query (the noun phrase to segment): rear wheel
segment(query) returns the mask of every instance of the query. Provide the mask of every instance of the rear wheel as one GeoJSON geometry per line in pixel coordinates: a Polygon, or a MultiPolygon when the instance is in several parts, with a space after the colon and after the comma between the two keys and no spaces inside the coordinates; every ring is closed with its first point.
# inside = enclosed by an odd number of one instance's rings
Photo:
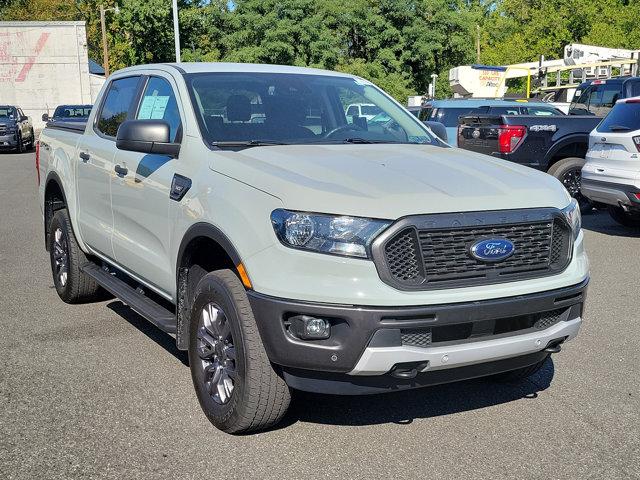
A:
{"type": "Polygon", "coordinates": [[[269,360],[263,346],[247,295],[241,282],[231,270],[219,270],[203,276],[196,287],[190,321],[189,362],[195,390],[202,409],[212,424],[226,433],[238,433],[269,428],[279,422],[286,412],[290,401],[290,392],[284,380],[277,374],[269,360]]]}
{"type": "Polygon", "coordinates": [[[550,167],[548,173],[554,176],[560,181],[571,196],[577,200],[580,207],[581,213],[586,213],[592,210],[593,206],[592,202],[580,192],[581,184],[581,171],[586,161],[582,158],[574,157],[569,157],[558,161],[550,167]]]}
{"type": "Polygon", "coordinates": [[[609,212],[610,216],[618,223],[626,227],[633,228],[640,228],[640,213],[636,212],[627,212],[621,207],[609,206],[609,212]]]}
{"type": "Polygon", "coordinates": [[[49,238],[49,249],[54,285],[60,298],[67,303],[80,303],[97,299],[98,293],[102,291],[99,286],[93,279],[82,272],[80,267],[89,261],[78,245],[73,232],[67,210],[62,209],[55,212],[51,222],[49,238]]]}

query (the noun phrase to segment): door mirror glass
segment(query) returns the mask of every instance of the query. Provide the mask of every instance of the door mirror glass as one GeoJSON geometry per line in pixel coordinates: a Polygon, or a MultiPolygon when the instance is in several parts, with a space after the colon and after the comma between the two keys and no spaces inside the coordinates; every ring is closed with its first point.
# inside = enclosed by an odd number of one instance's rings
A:
{"type": "Polygon", "coordinates": [[[42,121],[46,122],[49,121],[49,117],[47,113],[44,113],[42,116],[42,121]]]}
{"type": "Polygon", "coordinates": [[[168,122],[161,120],[143,119],[145,120],[128,120],[123,122],[118,129],[116,139],[116,147],[121,150],[152,154],[168,155],[174,157],[178,155],[180,148],[180,144],[170,142],[171,128],[168,122]]]}

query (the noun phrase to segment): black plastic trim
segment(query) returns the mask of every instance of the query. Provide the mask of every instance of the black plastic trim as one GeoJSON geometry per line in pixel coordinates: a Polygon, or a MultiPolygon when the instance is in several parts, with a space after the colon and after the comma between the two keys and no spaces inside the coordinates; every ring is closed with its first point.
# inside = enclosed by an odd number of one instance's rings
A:
{"type": "MultiPolygon", "coordinates": [[[[49,232],[47,228],[47,215],[46,192],[50,182],[54,182],[57,184],[60,191],[62,193],[64,205],[68,208],[68,202],[67,204],[66,194],[63,187],[63,183],[58,175],[55,171],[51,171],[48,175],[44,184],[45,186],[44,192],[45,196],[43,199],[44,204],[43,207],[43,226],[44,232],[45,250],[48,251],[49,249],[49,232]]],[[[55,212],[55,207],[50,213],[52,219],[55,212]]],[[[73,224],[72,229],[73,231],[73,224]]]]}
{"type": "Polygon", "coordinates": [[[527,367],[545,360],[549,354],[546,350],[541,351],[526,355],[454,368],[428,371],[404,378],[391,374],[375,376],[354,376],[343,374],[320,372],[313,372],[306,370],[283,368],[283,374],[284,379],[291,388],[309,392],[342,395],[360,395],[386,393],[430,386],[481,377],[527,367]]]}
{"type": "Polygon", "coordinates": [[[582,178],[582,186],[588,187],[589,186],[606,188],[620,192],[627,196],[627,197],[631,203],[640,205],[640,199],[635,197],[634,193],[640,193],[640,189],[638,187],[631,185],[621,184],[590,179],[582,178]]]}
{"type": "MultiPolygon", "coordinates": [[[[413,228],[419,231],[463,228],[473,226],[481,227],[507,225],[560,220],[567,229],[572,230],[559,208],[534,208],[525,209],[484,211],[420,215],[403,217],[398,220],[380,234],[373,242],[371,246],[371,255],[381,280],[393,288],[404,291],[422,291],[437,290],[461,287],[504,283],[527,279],[544,277],[560,273],[566,269],[571,262],[573,247],[573,237],[570,235],[568,256],[564,265],[560,268],[538,272],[525,272],[501,278],[488,278],[481,281],[471,281],[464,279],[448,281],[433,285],[429,284],[429,277],[424,277],[420,282],[408,283],[398,282],[392,275],[386,261],[385,247],[397,234],[406,229],[413,228]]],[[[424,263],[420,252],[419,261],[424,263]]]]}
{"type": "Polygon", "coordinates": [[[378,334],[378,330],[387,329],[415,328],[474,322],[548,311],[584,303],[589,278],[574,286],[554,290],[512,297],[478,301],[424,306],[380,307],[316,303],[276,298],[251,291],[247,292],[267,354],[273,363],[286,367],[335,372],[347,372],[352,370],[366,347],[375,338],[376,345],[388,345],[395,334],[378,334]],[[288,316],[300,314],[332,319],[332,336],[326,340],[302,341],[287,333],[284,321],[288,316]]]}

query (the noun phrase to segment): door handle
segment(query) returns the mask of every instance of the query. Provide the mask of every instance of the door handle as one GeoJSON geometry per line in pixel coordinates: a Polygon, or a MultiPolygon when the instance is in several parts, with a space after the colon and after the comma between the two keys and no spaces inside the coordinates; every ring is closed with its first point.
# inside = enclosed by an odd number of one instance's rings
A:
{"type": "Polygon", "coordinates": [[[90,154],[85,152],[80,152],[79,155],[80,159],[85,163],[89,161],[90,157],[90,154]]]}
{"type": "Polygon", "coordinates": [[[128,171],[129,170],[125,167],[120,166],[122,165],[115,165],[114,170],[118,176],[119,176],[123,177],[127,175],[128,171]]]}

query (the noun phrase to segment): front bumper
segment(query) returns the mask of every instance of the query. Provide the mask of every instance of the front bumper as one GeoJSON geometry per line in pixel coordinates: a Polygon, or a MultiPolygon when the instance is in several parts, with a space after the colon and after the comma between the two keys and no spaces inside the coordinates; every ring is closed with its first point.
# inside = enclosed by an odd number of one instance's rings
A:
{"type": "Polygon", "coordinates": [[[16,147],[18,143],[16,134],[12,133],[4,135],[0,135],[0,148],[16,148],[16,147]]]}
{"type": "MultiPolygon", "coordinates": [[[[549,291],[490,300],[414,307],[370,307],[314,303],[280,299],[249,291],[249,297],[266,352],[272,362],[283,367],[287,381],[294,387],[308,390],[310,386],[302,387],[296,379],[321,377],[334,374],[348,383],[361,382],[361,378],[367,376],[383,376],[408,363],[419,365],[421,372],[449,371],[437,375],[458,379],[461,369],[474,365],[517,358],[538,358],[549,345],[568,340],[576,336],[580,326],[588,279],[576,285],[549,291]],[[325,340],[305,341],[294,337],[287,329],[286,319],[294,315],[307,315],[329,319],[331,323],[331,337],[325,340]],[[558,319],[547,328],[536,327],[532,323],[542,312],[558,312],[558,319]],[[407,345],[405,339],[413,332],[429,332],[430,341],[424,346],[407,345]]],[[[490,372],[484,374],[497,373],[489,367],[490,372]]]]}
{"type": "Polygon", "coordinates": [[[586,178],[582,177],[580,192],[590,200],[607,205],[618,206],[622,205],[633,208],[640,208],[640,199],[635,195],[640,193],[640,189],[635,186],[608,182],[586,178]]]}

